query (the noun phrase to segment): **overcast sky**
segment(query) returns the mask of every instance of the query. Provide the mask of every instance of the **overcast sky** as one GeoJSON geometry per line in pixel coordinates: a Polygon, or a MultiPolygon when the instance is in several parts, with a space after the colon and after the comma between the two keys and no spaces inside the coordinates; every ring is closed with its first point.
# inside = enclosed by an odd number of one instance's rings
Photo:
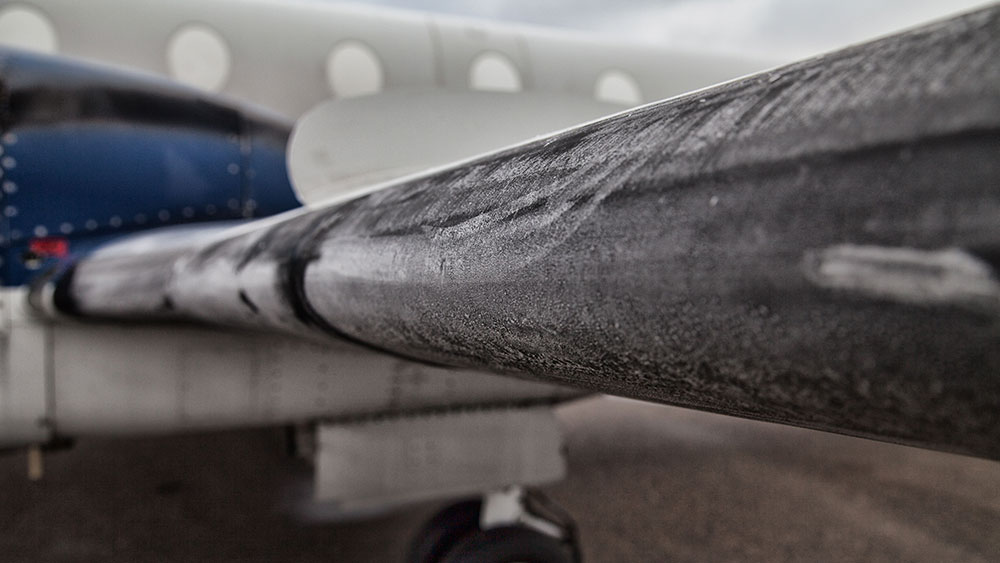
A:
{"type": "Polygon", "coordinates": [[[736,52],[779,58],[799,58],[991,3],[983,0],[478,0],[354,0],[354,2],[577,29],[688,49],[736,52]]]}

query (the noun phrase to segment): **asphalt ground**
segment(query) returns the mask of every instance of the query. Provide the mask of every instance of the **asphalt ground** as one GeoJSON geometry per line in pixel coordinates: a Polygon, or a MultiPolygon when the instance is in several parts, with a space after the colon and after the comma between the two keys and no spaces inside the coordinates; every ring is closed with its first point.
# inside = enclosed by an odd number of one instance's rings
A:
{"type": "MultiPolygon", "coordinates": [[[[561,408],[558,414],[566,429],[570,477],[544,490],[578,519],[586,561],[906,561],[949,562],[1000,561],[1000,463],[685,410],[598,397],[561,408]]],[[[323,522],[305,499],[310,484],[307,466],[283,455],[283,434],[271,429],[169,437],[82,441],[72,450],[47,454],[45,478],[37,482],[27,481],[25,454],[0,457],[0,562],[278,561],[282,562],[399,561],[413,533],[439,506],[430,503],[360,522],[323,522]]]]}

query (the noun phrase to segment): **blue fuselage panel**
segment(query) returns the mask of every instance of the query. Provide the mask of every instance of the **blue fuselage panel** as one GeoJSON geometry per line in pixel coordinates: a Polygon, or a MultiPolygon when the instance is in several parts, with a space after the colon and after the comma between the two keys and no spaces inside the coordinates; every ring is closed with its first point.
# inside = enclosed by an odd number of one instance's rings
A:
{"type": "Polygon", "coordinates": [[[262,118],[162,80],[10,51],[0,51],[3,64],[0,80],[4,89],[0,163],[2,174],[2,285],[23,285],[58,261],[58,257],[35,252],[39,249],[65,248],[72,254],[89,249],[101,241],[135,231],[176,224],[266,216],[300,206],[289,182],[285,161],[285,147],[290,129],[286,124],[262,118]],[[58,245],[45,244],[55,238],[58,245]]]}

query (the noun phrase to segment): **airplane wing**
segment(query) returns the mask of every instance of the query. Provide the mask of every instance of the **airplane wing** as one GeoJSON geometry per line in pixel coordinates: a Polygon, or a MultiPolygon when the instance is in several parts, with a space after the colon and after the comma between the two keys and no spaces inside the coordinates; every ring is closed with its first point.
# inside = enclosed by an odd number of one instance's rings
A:
{"type": "Polygon", "coordinates": [[[112,243],[80,259],[34,296],[41,307],[86,319],[193,320],[346,340],[402,357],[449,366],[473,367],[515,376],[729,414],[1000,458],[1000,282],[998,278],[1000,146],[1000,8],[993,8],[645,106],[372,189],[366,193],[170,245],[159,244],[156,233],[112,243]]]}

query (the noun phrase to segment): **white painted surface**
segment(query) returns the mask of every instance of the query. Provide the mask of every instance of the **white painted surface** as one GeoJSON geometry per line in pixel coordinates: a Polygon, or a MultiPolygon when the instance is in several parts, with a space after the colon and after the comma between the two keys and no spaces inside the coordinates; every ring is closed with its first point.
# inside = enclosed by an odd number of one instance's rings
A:
{"type": "Polygon", "coordinates": [[[635,79],[629,74],[619,70],[609,70],[602,73],[598,78],[595,84],[594,98],[600,101],[629,107],[641,104],[643,100],[642,93],[635,79]]]}
{"type": "Polygon", "coordinates": [[[25,291],[4,289],[0,293],[0,314],[3,320],[0,335],[0,447],[13,446],[44,442],[49,438],[50,430],[47,420],[50,415],[48,411],[49,375],[49,351],[47,345],[50,335],[48,325],[35,319],[25,307],[25,291]]]}
{"type": "Polygon", "coordinates": [[[321,104],[303,116],[296,125],[289,146],[289,171],[299,199],[307,204],[316,204],[363,187],[474,156],[615,112],[620,107],[598,103],[587,97],[559,96],[540,93],[510,94],[461,91],[392,92],[355,100],[331,100],[321,104]]]}
{"type": "Polygon", "coordinates": [[[229,331],[181,325],[174,326],[89,324],[65,321],[52,326],[55,419],[61,433],[68,436],[119,435],[177,432],[183,430],[278,425],[333,417],[356,416],[430,408],[444,408],[472,404],[492,404],[529,399],[567,397],[566,389],[471,371],[434,368],[327,339],[322,343],[264,333],[229,331]]]}
{"type": "Polygon", "coordinates": [[[382,90],[384,82],[384,73],[381,62],[375,52],[365,44],[354,40],[347,40],[334,47],[327,60],[326,68],[327,78],[331,91],[335,96],[340,98],[353,97],[375,94],[382,90]]]}
{"type": "Polygon", "coordinates": [[[180,82],[211,92],[220,91],[225,84],[231,70],[231,53],[225,39],[215,30],[205,24],[187,24],[174,33],[168,43],[166,55],[167,65],[172,76],[180,82]]]}
{"type": "MultiPolygon", "coordinates": [[[[476,65],[475,86],[593,98],[598,75],[607,68],[619,69],[632,75],[640,86],[644,100],[655,100],[771,66],[732,57],[712,57],[673,52],[654,47],[621,45],[584,36],[458,18],[434,16],[332,2],[207,0],[34,0],[58,32],[58,48],[61,53],[169,76],[179,76],[193,84],[267,107],[294,119],[330,96],[332,86],[348,95],[371,92],[376,86],[384,91],[443,89],[468,90],[473,60],[487,52],[501,56],[476,65]],[[371,50],[367,55],[351,54],[344,71],[326,72],[332,51],[339,45],[355,41],[371,50]],[[173,45],[176,60],[170,62],[167,52],[175,33],[192,25],[201,30],[189,44],[173,45]],[[382,80],[369,63],[371,54],[379,61],[382,80]]],[[[24,3],[0,0],[0,9],[24,3]]]]}
{"type": "Polygon", "coordinates": [[[503,489],[489,493],[486,497],[482,506],[479,525],[482,530],[515,525],[524,526],[555,538],[563,538],[560,526],[532,514],[525,508],[525,492],[522,486],[511,486],[503,489]]]}
{"type": "Polygon", "coordinates": [[[472,61],[469,71],[469,85],[472,90],[503,92],[518,92],[523,89],[521,73],[514,63],[505,54],[494,52],[487,52],[479,55],[472,61]]]}
{"type": "Polygon", "coordinates": [[[48,16],[36,8],[26,4],[14,3],[6,6],[0,10],[0,45],[14,47],[44,53],[56,53],[58,49],[58,39],[55,28],[48,16]]]}
{"type": "Polygon", "coordinates": [[[380,507],[388,507],[414,501],[474,494],[512,484],[535,485],[556,481],[564,477],[567,468],[561,451],[562,437],[556,420],[549,406],[520,409],[499,409],[397,418],[351,424],[324,424],[319,427],[316,478],[316,496],[319,500],[334,501],[345,511],[357,511],[380,507]]]}

